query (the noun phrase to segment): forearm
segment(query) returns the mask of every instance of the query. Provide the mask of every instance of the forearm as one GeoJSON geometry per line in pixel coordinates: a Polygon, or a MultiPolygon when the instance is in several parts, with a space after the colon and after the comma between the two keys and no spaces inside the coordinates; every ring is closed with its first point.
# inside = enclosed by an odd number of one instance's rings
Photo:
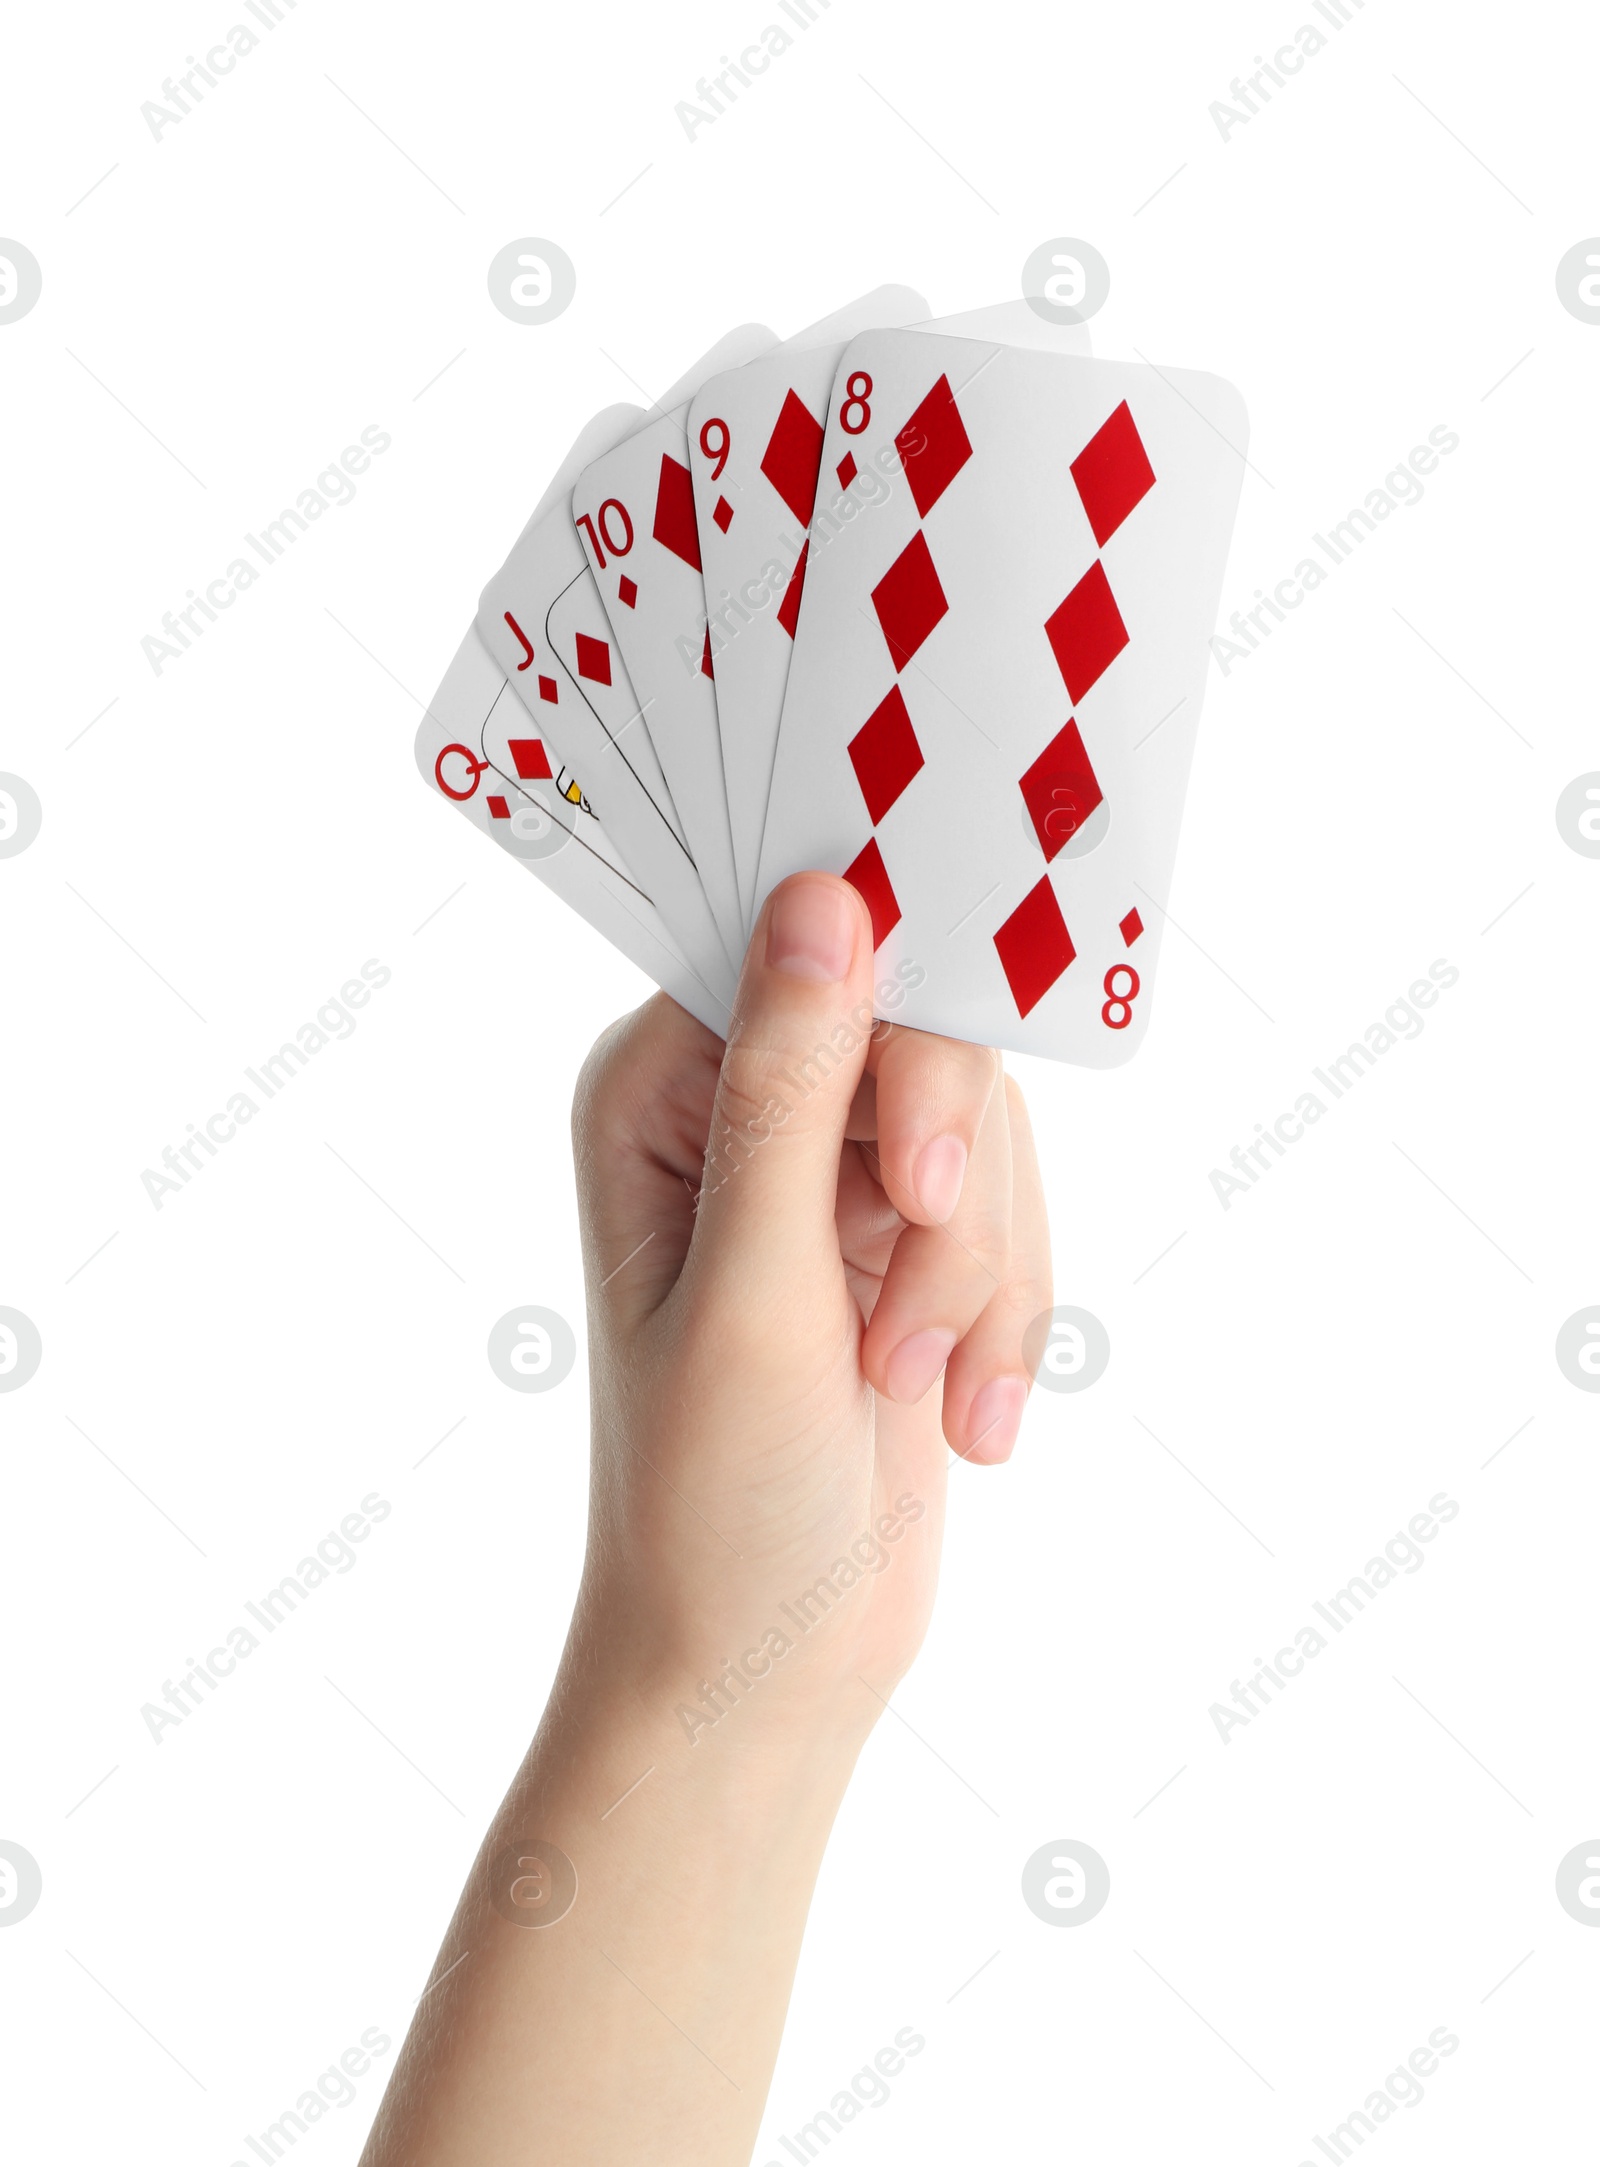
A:
{"type": "Polygon", "coordinates": [[[490,1830],[448,1931],[364,2157],[363,2167],[523,2167],[530,2163],[695,2162],[697,2167],[743,2167],[751,2152],[771,2077],[815,1875],[866,1724],[859,1690],[847,1714],[819,1705],[773,1715],[755,1705],[688,1740],[668,1680],[639,1683],[603,1654],[569,1654],[545,1721],[490,1830]],[[554,1924],[513,1924],[492,1899],[530,1922],[558,1908],[566,1890],[550,1887],[537,1864],[518,1870],[516,1851],[540,1841],[557,1846],[576,1870],[576,1898],[554,1924]],[[513,1881],[527,1904],[506,1903],[513,1881]]]}

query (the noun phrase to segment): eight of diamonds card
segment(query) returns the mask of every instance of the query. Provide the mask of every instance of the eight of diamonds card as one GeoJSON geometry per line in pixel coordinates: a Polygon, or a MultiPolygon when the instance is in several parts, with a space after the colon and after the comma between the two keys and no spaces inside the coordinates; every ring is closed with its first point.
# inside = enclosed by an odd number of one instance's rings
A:
{"type": "Polygon", "coordinates": [[[1217,601],[1244,462],[1247,422],[1237,393],[1213,377],[886,330],[853,340],[836,374],[820,466],[856,504],[810,552],[783,712],[757,891],[808,865],[843,873],[868,899],[881,962],[921,966],[901,1018],[927,1030],[1102,1067],[1125,1061],[1143,1035],[1217,601]],[[891,479],[885,494],[861,486],[867,471],[891,479]]]}

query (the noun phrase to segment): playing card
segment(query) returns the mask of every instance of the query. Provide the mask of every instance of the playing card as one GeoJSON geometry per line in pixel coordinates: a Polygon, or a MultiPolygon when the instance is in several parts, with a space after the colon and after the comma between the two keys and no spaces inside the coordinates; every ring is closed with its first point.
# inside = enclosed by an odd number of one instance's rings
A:
{"type": "Polygon", "coordinates": [[[929,323],[909,289],[887,289],[812,329],[833,335],[818,345],[807,335],[705,383],[690,405],[687,436],[726,794],[740,904],[746,934],[754,918],[755,889],[781,713],[804,574],[806,540],[818,483],[828,396],[847,341],[861,330],[900,324],[927,331],[1086,354],[1090,345],[1086,326],[1046,323],[1023,300],[929,323]],[[858,310],[871,320],[849,322],[858,310]]]}
{"type": "Polygon", "coordinates": [[[517,545],[506,565],[485,590],[477,625],[527,712],[582,781],[628,871],[651,895],[684,955],[720,998],[732,1000],[735,965],[721,939],[647,733],[639,718],[639,704],[613,640],[564,505],[558,503],[517,545]]]}
{"type": "Polygon", "coordinates": [[[814,515],[756,894],[798,868],[820,865],[853,880],[871,908],[879,965],[908,988],[898,1019],[933,1031],[1103,1067],[1125,1060],[1142,1038],[1226,550],[1244,462],[1246,420],[1237,392],[1214,377],[886,330],[853,340],[837,372],[820,462],[830,498],[814,515]]]}
{"type": "Polygon", "coordinates": [[[742,955],[743,934],[726,799],[696,522],[684,433],[685,406],[655,419],[586,468],[574,486],[571,514],[623,662],[642,703],[646,721],[714,919],[730,956],[742,955]]]}
{"type": "MultiPolygon", "coordinates": [[[[630,873],[648,887],[687,958],[720,996],[731,997],[738,949],[722,942],[646,731],[636,725],[639,705],[613,647],[606,682],[584,672],[577,634],[589,635],[583,594],[568,591],[589,582],[581,546],[571,523],[568,496],[578,468],[571,454],[546,495],[547,510],[530,522],[480,599],[478,626],[485,642],[544,731],[579,773],[630,873]],[[559,601],[571,640],[563,657],[545,649],[548,614],[559,601]]],[[[682,402],[709,371],[735,365],[772,344],[772,334],[759,326],[742,326],[719,342],[666,394],[682,402]]],[[[629,409],[614,434],[624,434],[642,418],[629,409]]],[[[593,423],[583,446],[592,458],[596,448],[593,423]]]]}
{"type": "MultiPolygon", "coordinates": [[[[688,460],[686,399],[596,459],[576,480],[571,509],[627,674],[631,680],[724,945],[736,959],[742,954],[747,927],[734,856],[697,525],[688,460]]],[[[820,339],[824,353],[854,331],[925,314],[922,297],[903,287],[883,287],[808,327],[777,351],[791,351],[820,339]]]]}
{"type": "Polygon", "coordinates": [[[528,716],[475,630],[470,626],[417,729],[416,760],[425,781],[514,857],[691,1013],[720,1035],[727,1029],[727,1009],[690,968],[649,897],[627,874],[573,776],[534,732],[528,716]]]}
{"type": "Polygon", "coordinates": [[[665,391],[656,406],[648,410],[628,403],[615,404],[600,411],[585,424],[521,530],[526,536],[558,502],[568,503],[576,475],[606,448],[618,441],[627,429],[640,426],[652,413],[677,404],[692,396],[710,373],[733,368],[764,351],[772,342],[772,334],[762,326],[740,325],[720,339],[665,391]]]}

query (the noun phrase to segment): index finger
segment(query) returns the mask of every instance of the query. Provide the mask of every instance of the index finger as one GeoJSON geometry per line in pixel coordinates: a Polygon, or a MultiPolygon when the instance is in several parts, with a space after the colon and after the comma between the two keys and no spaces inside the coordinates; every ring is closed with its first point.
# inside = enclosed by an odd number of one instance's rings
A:
{"type": "Polygon", "coordinates": [[[943,1225],[959,1204],[969,1159],[1003,1069],[996,1050],[898,1025],[882,1025],[873,1035],[867,1055],[867,1074],[874,1079],[878,1172],[890,1200],[904,1218],[918,1224],[943,1225]]]}

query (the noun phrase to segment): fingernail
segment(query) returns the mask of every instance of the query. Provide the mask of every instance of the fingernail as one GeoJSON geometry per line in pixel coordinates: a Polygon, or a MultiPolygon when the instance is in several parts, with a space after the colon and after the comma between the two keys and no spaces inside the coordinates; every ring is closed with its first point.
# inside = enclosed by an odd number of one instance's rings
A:
{"type": "Polygon", "coordinates": [[[945,1328],[930,1328],[910,1335],[897,1346],[888,1358],[886,1373],[889,1396],[899,1404],[911,1404],[920,1400],[931,1387],[945,1365],[956,1343],[956,1333],[945,1328]]]}
{"type": "Polygon", "coordinates": [[[853,955],[857,916],[851,897],[843,888],[808,879],[785,889],[775,898],[768,924],[765,959],[772,969],[812,983],[838,983],[848,975],[853,955]]]}
{"type": "Polygon", "coordinates": [[[1016,1441],[1027,1399],[1027,1386],[1022,1380],[1008,1377],[991,1380],[975,1396],[969,1411],[967,1451],[980,1452],[985,1460],[1000,1460],[1009,1454],[1016,1441]]]}
{"type": "Polygon", "coordinates": [[[944,1224],[952,1216],[959,1200],[968,1160],[967,1148],[958,1137],[948,1134],[937,1137],[923,1148],[914,1166],[914,1185],[920,1205],[935,1224],[944,1224]]]}

